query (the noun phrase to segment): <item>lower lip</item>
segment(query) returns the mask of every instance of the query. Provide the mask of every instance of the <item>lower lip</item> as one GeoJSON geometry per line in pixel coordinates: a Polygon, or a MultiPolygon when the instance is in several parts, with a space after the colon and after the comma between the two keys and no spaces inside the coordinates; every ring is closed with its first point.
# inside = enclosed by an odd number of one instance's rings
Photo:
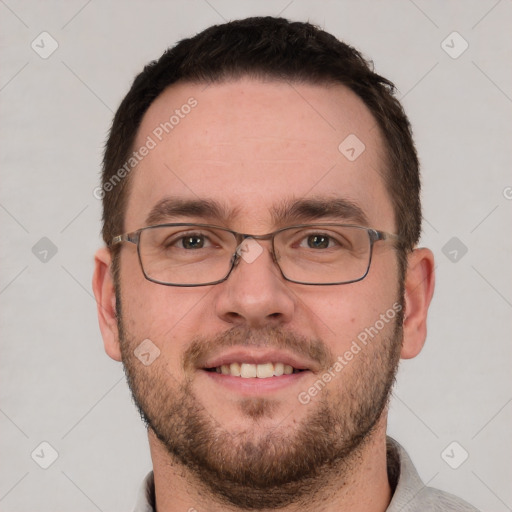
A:
{"type": "Polygon", "coordinates": [[[311,371],[300,371],[302,372],[277,377],[261,378],[246,378],[231,376],[203,370],[202,372],[210,379],[214,382],[242,395],[248,396],[261,395],[281,390],[294,385],[302,380],[311,371]]]}

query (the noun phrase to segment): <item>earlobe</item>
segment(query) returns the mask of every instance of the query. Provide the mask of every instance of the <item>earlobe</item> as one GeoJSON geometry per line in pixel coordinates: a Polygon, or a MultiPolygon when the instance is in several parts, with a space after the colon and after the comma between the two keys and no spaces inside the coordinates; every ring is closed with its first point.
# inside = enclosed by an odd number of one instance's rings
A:
{"type": "Polygon", "coordinates": [[[435,283],[434,264],[434,258],[433,253],[428,249],[422,247],[411,252],[408,256],[408,263],[405,281],[405,307],[403,329],[403,344],[401,353],[401,357],[405,359],[412,358],[419,354],[425,342],[427,331],[427,319],[428,309],[433,295],[435,283]]]}
{"type": "Polygon", "coordinates": [[[117,325],[116,302],[116,297],[115,288],[111,271],[111,264],[112,260],[110,252],[107,248],[100,248],[95,255],[95,268],[92,283],[93,289],[97,304],[97,310],[100,329],[102,336],[106,353],[113,359],[117,361],[121,361],[121,354],[118,329],[117,325]]]}

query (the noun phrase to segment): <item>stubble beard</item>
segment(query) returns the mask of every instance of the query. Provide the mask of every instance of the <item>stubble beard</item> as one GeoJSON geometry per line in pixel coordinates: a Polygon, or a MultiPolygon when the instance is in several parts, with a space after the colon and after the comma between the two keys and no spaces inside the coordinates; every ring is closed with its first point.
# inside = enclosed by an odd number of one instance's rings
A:
{"type": "MultiPolygon", "coordinates": [[[[160,357],[149,367],[144,367],[132,352],[141,340],[136,340],[125,330],[121,312],[117,312],[124,368],[134,401],[147,427],[151,429],[174,462],[185,468],[196,483],[215,500],[242,509],[276,509],[292,504],[305,504],[335,476],[337,485],[341,487],[353,471],[389,400],[397,369],[402,339],[402,319],[400,314],[374,339],[358,353],[347,367],[307,405],[297,403],[292,407],[309,407],[306,417],[292,427],[278,425],[263,434],[259,429],[229,432],[214,418],[195,396],[191,379],[179,384],[166,368],[164,358],[160,357]]],[[[256,428],[260,419],[270,417],[279,405],[267,399],[245,399],[239,403],[239,413],[253,419],[256,428]]],[[[250,332],[234,328],[217,339],[222,345],[243,344],[250,332]]],[[[302,343],[294,337],[277,329],[265,329],[267,339],[280,340],[279,345],[302,343]]],[[[215,346],[216,339],[194,341],[201,346],[215,346]]],[[[324,342],[307,340],[310,346],[322,351],[324,342]]]]}

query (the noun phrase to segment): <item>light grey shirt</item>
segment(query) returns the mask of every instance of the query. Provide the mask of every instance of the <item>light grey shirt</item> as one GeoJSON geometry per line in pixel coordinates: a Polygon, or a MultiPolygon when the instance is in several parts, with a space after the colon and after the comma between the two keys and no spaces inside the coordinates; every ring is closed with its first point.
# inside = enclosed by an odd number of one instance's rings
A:
{"type": "MultiPolygon", "coordinates": [[[[387,443],[388,459],[388,475],[391,485],[394,489],[393,497],[386,512],[478,512],[478,510],[459,498],[450,494],[424,485],[419,476],[410,458],[404,448],[394,440],[388,437],[387,443]]],[[[146,477],[139,491],[136,504],[132,512],[155,512],[154,504],[155,500],[153,472],[150,472],[146,477]]]]}

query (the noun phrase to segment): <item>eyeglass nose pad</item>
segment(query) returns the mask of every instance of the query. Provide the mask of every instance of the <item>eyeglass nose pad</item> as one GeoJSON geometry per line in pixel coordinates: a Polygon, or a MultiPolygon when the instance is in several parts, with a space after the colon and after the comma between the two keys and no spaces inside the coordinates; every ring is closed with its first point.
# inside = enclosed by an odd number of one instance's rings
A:
{"type": "Polygon", "coordinates": [[[232,267],[236,267],[239,263],[242,255],[243,249],[243,242],[236,247],[235,251],[232,256],[231,261],[231,263],[232,267]]]}
{"type": "Polygon", "coordinates": [[[251,239],[249,238],[251,237],[244,237],[240,243],[239,243],[234,252],[232,258],[232,263],[233,267],[237,266],[239,264],[240,260],[243,256],[243,253],[247,252],[247,240],[251,239]]]}
{"type": "Polygon", "coordinates": [[[277,264],[278,264],[281,257],[275,248],[276,247],[272,247],[272,249],[270,250],[273,262],[277,264]]]}

